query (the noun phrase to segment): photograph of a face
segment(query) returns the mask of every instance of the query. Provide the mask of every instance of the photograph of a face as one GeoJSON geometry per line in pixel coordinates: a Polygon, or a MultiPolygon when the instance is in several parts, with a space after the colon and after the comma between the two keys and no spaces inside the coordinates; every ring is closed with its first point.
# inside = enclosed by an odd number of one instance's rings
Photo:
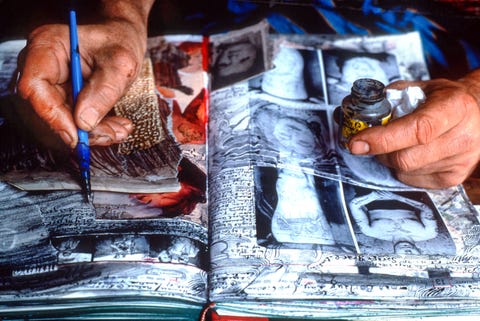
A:
{"type": "Polygon", "coordinates": [[[418,255],[455,255],[456,249],[453,240],[442,219],[427,193],[420,191],[409,191],[399,192],[379,190],[374,190],[345,184],[345,188],[347,205],[360,251],[366,254],[395,254],[418,255]]]}
{"type": "Polygon", "coordinates": [[[345,213],[339,200],[340,191],[338,182],[322,178],[302,172],[282,168],[268,167],[256,167],[254,172],[255,182],[255,206],[257,226],[257,241],[260,245],[268,247],[311,248],[326,248],[335,252],[355,252],[354,240],[350,235],[348,223],[345,213]]]}
{"type": "Polygon", "coordinates": [[[216,90],[236,83],[240,81],[244,81],[262,73],[268,69],[266,38],[266,24],[261,24],[239,32],[233,32],[217,37],[211,37],[209,70],[211,75],[211,90],[216,90]]]}
{"type": "Polygon", "coordinates": [[[354,81],[361,78],[369,78],[377,80],[386,85],[401,78],[397,60],[395,56],[386,52],[374,53],[359,52],[339,49],[322,51],[323,61],[325,68],[326,85],[327,89],[328,103],[332,105],[340,105],[344,97],[349,95],[354,81]]]}

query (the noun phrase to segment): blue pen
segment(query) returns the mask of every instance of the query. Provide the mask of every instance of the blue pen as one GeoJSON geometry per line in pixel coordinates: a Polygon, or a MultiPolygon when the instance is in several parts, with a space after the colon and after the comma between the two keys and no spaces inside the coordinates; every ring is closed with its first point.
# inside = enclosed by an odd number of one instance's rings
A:
{"type": "MultiPolygon", "coordinates": [[[[71,79],[72,85],[73,105],[76,105],[78,95],[83,86],[83,81],[82,77],[81,64],[79,49],[77,29],[76,13],[73,7],[70,11],[69,19],[71,64],[71,79]]],[[[81,178],[81,185],[87,202],[92,203],[93,199],[92,195],[90,177],[90,150],[88,138],[88,134],[85,130],[78,129],[78,136],[77,153],[81,178]]]]}

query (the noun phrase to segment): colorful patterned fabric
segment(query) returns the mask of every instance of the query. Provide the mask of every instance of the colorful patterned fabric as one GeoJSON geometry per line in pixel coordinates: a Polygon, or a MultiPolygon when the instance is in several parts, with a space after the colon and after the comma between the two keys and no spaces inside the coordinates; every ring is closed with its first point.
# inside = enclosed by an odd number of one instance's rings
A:
{"type": "Polygon", "coordinates": [[[200,6],[201,1],[197,1],[189,7],[188,1],[182,1],[181,12],[186,25],[196,26],[202,33],[211,33],[230,29],[266,17],[276,33],[305,33],[348,34],[363,35],[374,34],[396,34],[416,30],[420,33],[430,71],[431,77],[448,77],[455,78],[463,76],[467,71],[480,67],[480,5],[478,1],[428,0],[363,0],[230,0],[218,1],[204,1],[208,5],[200,6]]]}
{"type": "MultiPolygon", "coordinates": [[[[417,30],[421,34],[424,48],[430,71],[431,77],[461,77],[468,71],[480,67],[480,2],[476,0],[180,0],[156,0],[150,19],[150,35],[169,33],[215,33],[253,23],[263,18],[267,18],[275,32],[283,33],[370,34],[393,34],[417,30]]],[[[65,13],[69,3],[55,0],[2,0],[0,4],[0,37],[2,41],[16,37],[25,37],[30,29],[39,24],[46,23],[57,23],[65,20],[65,13]]],[[[88,16],[89,12],[97,10],[98,0],[79,1],[79,16],[88,16]]]]}

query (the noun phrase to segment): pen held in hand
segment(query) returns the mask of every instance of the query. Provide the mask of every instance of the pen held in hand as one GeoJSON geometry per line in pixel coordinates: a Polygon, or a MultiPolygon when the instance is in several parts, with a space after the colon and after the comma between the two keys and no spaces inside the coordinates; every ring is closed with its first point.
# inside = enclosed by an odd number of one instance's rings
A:
{"type": "MultiPolygon", "coordinates": [[[[69,13],[70,40],[71,64],[71,79],[72,87],[73,105],[76,105],[78,95],[83,86],[82,74],[77,30],[76,13],[72,8],[69,13]]],[[[81,185],[87,202],[92,203],[92,195],[90,179],[90,150],[88,138],[88,134],[85,130],[78,129],[78,138],[77,151],[81,180],[81,185]]]]}

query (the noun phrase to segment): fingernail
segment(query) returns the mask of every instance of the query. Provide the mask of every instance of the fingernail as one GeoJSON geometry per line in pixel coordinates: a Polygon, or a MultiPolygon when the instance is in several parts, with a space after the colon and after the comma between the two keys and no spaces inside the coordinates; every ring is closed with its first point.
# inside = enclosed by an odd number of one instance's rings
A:
{"type": "Polygon", "coordinates": [[[131,120],[124,118],[120,118],[118,121],[125,129],[129,130],[129,131],[133,129],[133,124],[131,120]]]}
{"type": "Polygon", "coordinates": [[[125,131],[126,130],[122,130],[120,131],[116,131],[115,133],[115,137],[117,141],[123,141],[129,136],[129,132],[125,131]]]}
{"type": "Polygon", "coordinates": [[[85,110],[78,117],[89,127],[88,130],[91,130],[96,127],[97,124],[100,118],[99,115],[98,111],[94,108],[89,108],[85,110]]]}
{"type": "Polygon", "coordinates": [[[113,142],[112,138],[108,136],[104,135],[99,135],[95,136],[90,136],[89,139],[91,145],[107,146],[112,144],[113,142]]]}
{"type": "MultiPolygon", "coordinates": [[[[133,124],[129,121],[128,121],[123,124],[122,123],[123,128],[122,133],[126,135],[125,138],[131,133],[132,133],[134,128],[133,124]]],[[[118,131],[117,134],[119,133],[118,131]]]]}
{"type": "Polygon", "coordinates": [[[369,144],[363,141],[354,141],[354,142],[350,144],[350,152],[353,154],[367,154],[370,150],[369,144]]]}
{"type": "Polygon", "coordinates": [[[132,122],[130,121],[128,121],[125,125],[124,123],[124,127],[128,132],[132,132],[134,128],[134,126],[132,122]]]}
{"type": "Polygon", "coordinates": [[[73,148],[75,147],[74,145],[74,141],[71,135],[70,135],[65,131],[59,131],[58,133],[61,139],[69,146],[73,148]]]}

